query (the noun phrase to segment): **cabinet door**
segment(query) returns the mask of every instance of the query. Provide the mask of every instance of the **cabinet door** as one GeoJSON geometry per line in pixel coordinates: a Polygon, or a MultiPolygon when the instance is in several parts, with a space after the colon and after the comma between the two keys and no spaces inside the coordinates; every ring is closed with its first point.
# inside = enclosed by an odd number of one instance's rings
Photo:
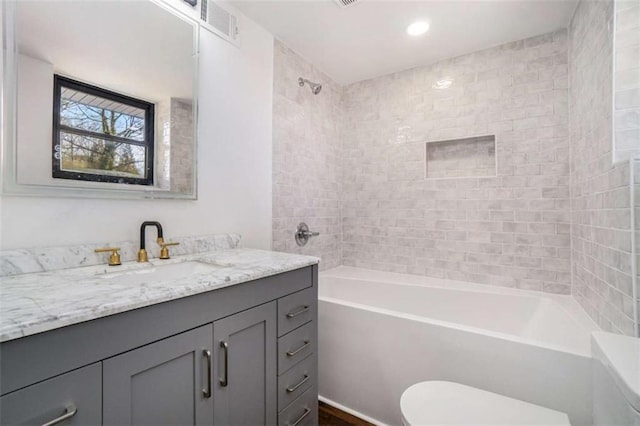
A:
{"type": "Polygon", "coordinates": [[[58,424],[62,426],[79,425],[93,426],[102,424],[101,411],[102,390],[101,383],[101,363],[96,363],[8,394],[0,398],[0,425],[41,425],[56,420],[60,420],[58,424]]]}
{"type": "Polygon", "coordinates": [[[211,375],[212,325],[207,325],[160,341],[103,361],[103,417],[105,425],[211,425],[213,420],[213,405],[211,393],[211,375]]]}
{"type": "Polygon", "coordinates": [[[217,357],[214,367],[215,386],[214,397],[214,409],[215,425],[255,425],[275,424],[277,420],[277,385],[276,380],[277,372],[276,349],[276,302],[271,302],[214,322],[214,341],[217,357]]]}

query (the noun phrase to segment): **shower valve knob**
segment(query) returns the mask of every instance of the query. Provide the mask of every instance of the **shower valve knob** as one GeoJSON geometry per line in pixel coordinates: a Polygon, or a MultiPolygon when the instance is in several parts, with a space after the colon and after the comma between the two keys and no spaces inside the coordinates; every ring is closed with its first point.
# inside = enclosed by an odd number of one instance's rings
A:
{"type": "Polygon", "coordinates": [[[320,235],[320,232],[313,232],[309,231],[308,225],[302,221],[298,226],[295,233],[295,238],[296,242],[299,246],[303,246],[307,244],[308,240],[313,237],[320,235]]]}

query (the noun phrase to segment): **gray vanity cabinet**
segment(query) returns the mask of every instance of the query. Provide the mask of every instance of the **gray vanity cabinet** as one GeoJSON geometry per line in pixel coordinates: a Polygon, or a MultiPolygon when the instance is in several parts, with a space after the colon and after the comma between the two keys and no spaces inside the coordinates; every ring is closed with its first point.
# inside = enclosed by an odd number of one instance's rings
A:
{"type": "Polygon", "coordinates": [[[213,329],[214,345],[216,353],[214,367],[214,425],[274,425],[277,420],[277,372],[276,349],[276,302],[271,302],[214,322],[213,329]]]}
{"type": "Polygon", "coordinates": [[[102,397],[101,380],[102,372],[100,363],[96,363],[44,381],[27,387],[7,395],[0,397],[0,425],[41,425],[60,420],[59,424],[66,426],[76,425],[81,426],[101,425],[102,421],[102,397]]]}
{"type": "Polygon", "coordinates": [[[105,425],[246,425],[275,424],[277,420],[276,302],[272,302],[223,318],[215,322],[108,359],[103,362],[103,400],[105,425]]]}
{"type": "Polygon", "coordinates": [[[41,425],[65,415],[60,425],[290,425],[317,424],[317,302],[318,266],[313,265],[214,290],[172,300],[0,343],[0,425],[28,424],[41,425]]]}
{"type": "Polygon", "coordinates": [[[212,352],[212,325],[206,325],[198,328],[125,353],[103,361],[103,405],[105,425],[210,425],[213,421],[213,408],[211,388],[211,372],[209,366],[212,352]]]}

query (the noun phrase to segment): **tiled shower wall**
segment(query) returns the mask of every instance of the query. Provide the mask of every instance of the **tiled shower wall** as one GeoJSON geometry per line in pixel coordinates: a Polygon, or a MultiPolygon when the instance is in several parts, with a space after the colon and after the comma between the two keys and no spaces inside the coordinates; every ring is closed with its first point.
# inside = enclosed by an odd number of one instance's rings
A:
{"type": "Polygon", "coordinates": [[[276,41],[274,52],[273,169],[273,250],[306,254],[322,257],[321,269],[331,268],[342,264],[341,236],[342,232],[340,205],[342,186],[342,141],[340,135],[342,115],[342,88],[280,42],[276,41]],[[319,231],[321,236],[313,238],[303,249],[297,246],[294,239],[294,232],[297,224],[304,220],[312,231],[319,231]],[[321,95],[313,95],[308,86],[301,87],[297,84],[299,76],[323,84],[321,95]]]}
{"type": "MultiPolygon", "coordinates": [[[[635,240],[635,252],[636,260],[635,258],[636,276],[636,315],[638,328],[640,329],[640,160],[635,160],[633,163],[634,179],[634,218],[635,240]]],[[[638,330],[637,336],[640,337],[640,330],[638,330]]]]}
{"type": "Polygon", "coordinates": [[[193,109],[191,101],[184,101],[179,99],[171,98],[171,113],[170,136],[171,141],[170,152],[170,186],[172,191],[183,193],[189,193],[193,191],[193,167],[189,166],[194,162],[193,136],[194,134],[193,125],[193,109]]]}
{"type": "MultiPolygon", "coordinates": [[[[274,249],[319,255],[324,269],[340,265],[362,267],[566,294],[572,293],[602,328],[624,334],[634,333],[631,179],[635,178],[636,230],[640,229],[640,163],[633,174],[630,161],[612,164],[612,2],[581,0],[568,32],[562,30],[341,88],[281,43],[276,43],[274,111],[274,249]],[[428,176],[426,142],[495,135],[496,176],[450,177],[461,171],[436,155],[428,159],[436,178],[428,176]],[[293,243],[292,228],[302,219],[324,234],[301,250],[293,243]],[[295,83],[300,74],[325,84],[322,93],[314,98],[306,87],[299,91],[295,83]],[[435,82],[446,77],[454,81],[451,88],[444,90],[432,88],[435,82]]],[[[468,152],[455,143],[456,157],[468,163],[485,154],[471,144],[468,152]]],[[[640,230],[636,242],[640,250],[640,230]]]]}
{"type": "Polygon", "coordinates": [[[569,29],[571,130],[572,249],[573,271],[573,284],[572,293],[589,314],[603,329],[630,335],[634,333],[632,233],[630,195],[631,169],[629,160],[612,165],[612,121],[613,1],[583,1],[579,3],[569,29]]]}
{"type": "Polygon", "coordinates": [[[174,192],[189,193],[193,191],[193,174],[192,169],[194,151],[193,140],[193,110],[191,102],[186,101],[175,98],[168,98],[156,104],[156,129],[160,142],[156,147],[155,157],[156,161],[155,167],[156,185],[163,190],[170,190],[174,192]]]}
{"type": "Polygon", "coordinates": [[[350,85],[345,91],[346,121],[344,133],[343,264],[347,265],[566,294],[570,292],[569,134],[568,128],[567,53],[567,32],[561,30],[440,62],[436,64],[350,85]],[[425,142],[495,134],[497,166],[497,177],[425,179],[425,142]],[[433,88],[434,83],[445,77],[454,79],[452,87],[442,90],[433,88]]]}
{"type": "Polygon", "coordinates": [[[615,107],[615,144],[617,160],[626,160],[632,158],[640,158],[640,7],[640,2],[636,0],[615,0],[615,7],[615,107]]]}

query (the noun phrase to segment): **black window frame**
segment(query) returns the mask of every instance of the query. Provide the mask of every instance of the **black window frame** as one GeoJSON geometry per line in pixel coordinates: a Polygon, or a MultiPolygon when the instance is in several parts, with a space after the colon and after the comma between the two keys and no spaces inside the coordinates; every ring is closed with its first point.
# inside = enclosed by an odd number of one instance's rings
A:
{"type": "Polygon", "coordinates": [[[155,143],[154,138],[155,130],[155,105],[145,101],[65,77],[54,73],[53,126],[52,167],[52,177],[56,178],[83,181],[153,186],[154,182],[155,143]],[[56,157],[57,151],[56,147],[60,147],[60,137],[61,131],[109,140],[112,140],[145,147],[145,178],[138,178],[95,174],[64,170],[60,168],[61,159],[56,157]],[[85,131],[62,125],[60,116],[62,87],[78,91],[145,110],[145,123],[144,140],[140,142],[115,136],[85,131]]]}

